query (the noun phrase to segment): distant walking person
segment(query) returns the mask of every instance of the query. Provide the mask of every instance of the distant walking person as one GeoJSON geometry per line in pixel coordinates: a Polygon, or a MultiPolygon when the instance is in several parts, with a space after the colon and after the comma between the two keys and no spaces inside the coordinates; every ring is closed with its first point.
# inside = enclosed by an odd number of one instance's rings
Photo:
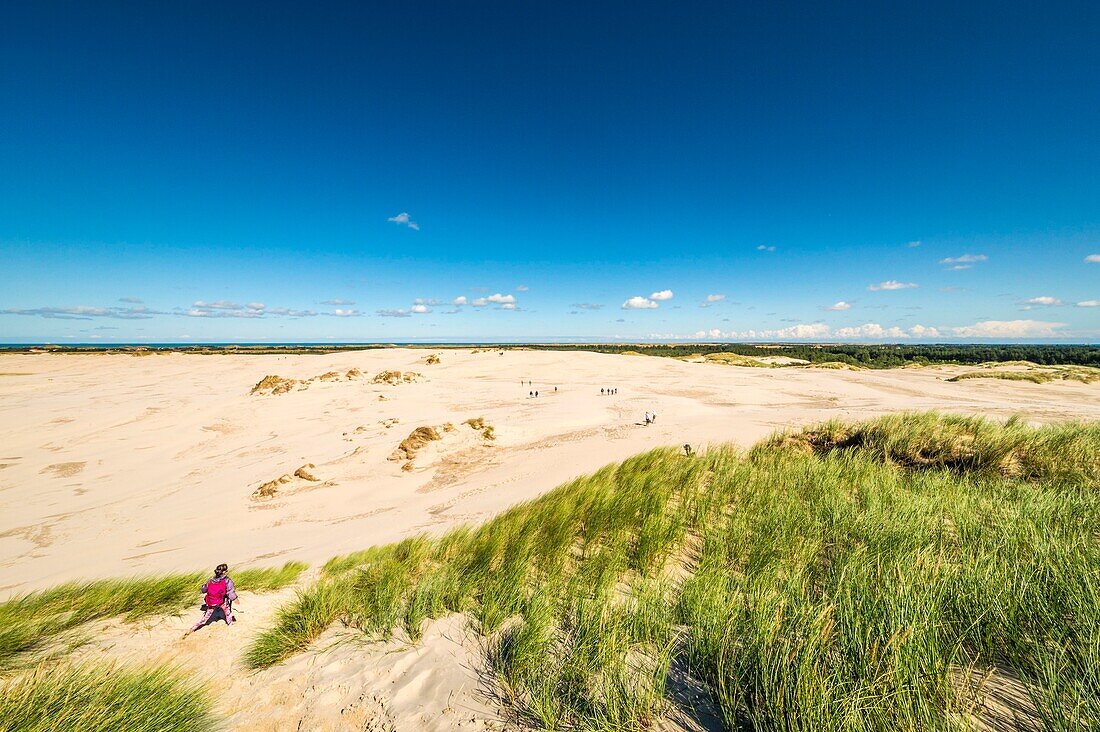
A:
{"type": "Polygon", "coordinates": [[[202,585],[201,590],[204,594],[204,601],[202,607],[204,614],[201,620],[189,629],[185,636],[190,634],[220,619],[225,621],[227,625],[231,625],[235,620],[232,610],[232,603],[238,598],[233,581],[228,575],[228,567],[224,563],[217,566],[213,576],[202,585]]]}
{"type": "Polygon", "coordinates": [[[601,395],[604,395],[605,391],[604,387],[603,389],[602,387],[600,391],[601,395]]]}
{"type": "Polygon", "coordinates": [[[647,410],[644,414],[644,423],[647,427],[651,422],[651,418],[650,414],[647,410]]]}

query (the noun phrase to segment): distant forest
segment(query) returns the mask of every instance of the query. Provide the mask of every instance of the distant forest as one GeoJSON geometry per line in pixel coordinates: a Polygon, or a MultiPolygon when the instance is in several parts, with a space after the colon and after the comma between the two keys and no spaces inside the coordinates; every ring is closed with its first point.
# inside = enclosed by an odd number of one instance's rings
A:
{"type": "Polygon", "coordinates": [[[867,368],[893,368],[912,363],[923,364],[976,364],[988,362],[1028,361],[1043,365],[1083,365],[1100,367],[1100,347],[1077,345],[864,345],[812,344],[762,345],[729,343],[725,344],[539,345],[540,350],[578,350],[612,353],[632,352],[646,355],[674,357],[696,354],[729,353],[752,357],[781,356],[801,359],[811,362],[840,362],[867,368]]]}
{"type": "Polygon", "coordinates": [[[1100,346],[1078,345],[890,345],[693,343],[671,344],[527,344],[507,343],[489,344],[421,343],[391,344],[157,344],[138,346],[42,345],[0,345],[0,352],[111,353],[135,353],[142,354],[172,352],[203,354],[319,354],[368,349],[402,347],[441,349],[465,348],[494,349],[530,349],[564,351],[585,351],[614,354],[631,353],[653,356],[676,357],[698,354],[729,353],[753,357],[781,356],[805,360],[812,363],[837,362],[868,368],[895,368],[910,364],[976,364],[988,362],[1026,361],[1042,365],[1078,365],[1100,367],[1100,346]]]}

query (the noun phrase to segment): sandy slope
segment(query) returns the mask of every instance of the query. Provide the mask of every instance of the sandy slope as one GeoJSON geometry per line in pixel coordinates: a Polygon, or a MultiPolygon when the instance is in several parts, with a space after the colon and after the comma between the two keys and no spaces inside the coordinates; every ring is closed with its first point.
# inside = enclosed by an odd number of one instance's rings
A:
{"type": "Polygon", "coordinates": [[[351,550],[486,517],[576,476],[651,447],[732,440],[748,445],[774,430],[832,417],[859,418],[896,410],[933,408],[998,416],[1020,413],[1035,421],[1100,417],[1100,385],[972,380],[949,384],[942,379],[966,369],[917,369],[857,372],[801,369],[754,369],[644,357],[532,351],[496,352],[442,351],[442,364],[425,365],[425,350],[379,350],[320,356],[72,355],[0,355],[0,593],[8,595],[69,579],[206,568],[224,560],[235,566],[300,559],[315,563],[351,550]],[[279,395],[250,396],[250,388],[266,374],[302,379],[355,367],[369,376],[386,369],[420,371],[423,381],[395,386],[371,384],[368,379],[311,382],[308,389],[279,395]],[[418,455],[408,473],[387,458],[413,427],[448,423],[458,426],[418,455]],[[255,500],[251,495],[262,483],[292,472],[310,462],[318,481],[290,480],[273,499],[255,500]],[[461,421],[479,415],[495,426],[497,439],[488,443],[461,421]],[[647,408],[659,415],[651,428],[638,424],[647,408]],[[600,396],[600,387],[618,387],[618,396],[600,396]]]}
{"type": "MultiPolygon", "coordinates": [[[[464,616],[451,616],[427,624],[423,637],[415,646],[402,637],[385,643],[367,643],[360,632],[333,628],[308,650],[271,669],[250,672],[240,661],[244,650],[256,633],[271,626],[276,608],[293,597],[293,588],[278,592],[258,595],[241,591],[237,624],[231,627],[219,622],[185,638],[182,631],[199,618],[198,610],[181,616],[157,616],[129,624],[117,619],[91,624],[81,630],[85,641],[70,658],[75,661],[105,661],[133,665],[168,664],[208,683],[218,699],[218,713],[230,731],[266,732],[348,730],[425,730],[429,732],[513,729],[500,716],[481,643],[468,628],[464,616]]],[[[316,572],[302,578],[302,585],[315,578],[316,572]]]]}

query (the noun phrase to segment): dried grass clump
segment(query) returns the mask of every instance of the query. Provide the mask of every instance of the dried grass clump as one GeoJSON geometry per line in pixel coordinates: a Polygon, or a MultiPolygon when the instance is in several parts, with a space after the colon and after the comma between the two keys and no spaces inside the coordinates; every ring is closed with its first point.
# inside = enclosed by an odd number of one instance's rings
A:
{"type": "Polygon", "coordinates": [[[432,441],[437,441],[441,439],[441,434],[432,426],[422,426],[416,428],[402,441],[391,455],[389,459],[394,461],[403,459],[411,461],[416,455],[419,450],[432,441]]]}
{"type": "Polygon", "coordinates": [[[441,360],[438,354],[432,354],[427,357],[425,363],[428,365],[433,365],[441,363],[441,360]]]}
{"type": "Polygon", "coordinates": [[[314,482],[318,482],[320,479],[315,476],[312,471],[316,466],[311,462],[300,467],[295,471],[294,476],[307,481],[314,482]]]}
{"type": "Polygon", "coordinates": [[[484,417],[466,419],[463,423],[480,433],[483,439],[488,440],[495,440],[495,430],[493,426],[485,421],[484,417]]]}
{"type": "Polygon", "coordinates": [[[264,499],[271,498],[278,494],[280,486],[287,484],[292,480],[291,475],[285,474],[277,478],[264,483],[252,493],[254,499],[264,499]]]}
{"type": "Polygon", "coordinates": [[[277,375],[267,375],[256,384],[252,389],[250,394],[271,394],[276,395],[286,393],[293,389],[300,384],[305,388],[306,384],[295,379],[284,378],[277,375]]]}
{"type": "Polygon", "coordinates": [[[380,384],[396,385],[404,383],[412,383],[418,380],[421,376],[418,372],[391,370],[385,370],[375,375],[371,383],[380,384]]]}

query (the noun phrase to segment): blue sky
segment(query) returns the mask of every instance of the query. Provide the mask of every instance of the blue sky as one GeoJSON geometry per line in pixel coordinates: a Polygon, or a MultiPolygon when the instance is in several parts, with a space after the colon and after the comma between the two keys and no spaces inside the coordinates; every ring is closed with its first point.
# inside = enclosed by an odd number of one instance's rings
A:
{"type": "Polygon", "coordinates": [[[186,4],[6,3],[0,15],[0,262],[0,340],[11,342],[643,339],[981,341],[1100,341],[1100,54],[1094,35],[1100,16],[1097,3],[666,3],[510,3],[186,4]]]}

